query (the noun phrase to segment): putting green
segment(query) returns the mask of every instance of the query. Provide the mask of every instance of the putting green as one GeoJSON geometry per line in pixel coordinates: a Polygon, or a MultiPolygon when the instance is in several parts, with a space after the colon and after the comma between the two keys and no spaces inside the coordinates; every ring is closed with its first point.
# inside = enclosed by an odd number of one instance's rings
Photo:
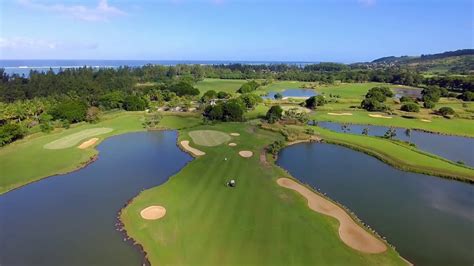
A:
{"type": "Polygon", "coordinates": [[[192,138],[193,142],[199,145],[204,146],[216,146],[221,144],[230,140],[231,138],[228,134],[220,131],[210,130],[194,130],[196,131],[191,131],[187,134],[192,138]]]}
{"type": "Polygon", "coordinates": [[[94,128],[90,129],[87,129],[67,136],[48,143],[43,146],[46,149],[62,149],[71,147],[76,145],[81,141],[87,138],[111,132],[114,129],[110,128],[94,128]]]}

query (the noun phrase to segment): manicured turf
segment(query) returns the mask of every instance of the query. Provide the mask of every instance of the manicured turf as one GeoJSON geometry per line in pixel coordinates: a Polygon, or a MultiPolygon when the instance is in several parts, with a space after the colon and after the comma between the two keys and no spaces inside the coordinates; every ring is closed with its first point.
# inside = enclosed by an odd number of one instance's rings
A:
{"type": "Polygon", "coordinates": [[[71,147],[76,145],[81,141],[87,138],[104,134],[105,134],[110,132],[114,130],[111,128],[92,128],[90,129],[86,129],[61,138],[53,141],[44,145],[45,150],[46,149],[62,149],[71,147]]]}
{"type": "Polygon", "coordinates": [[[234,93],[240,88],[242,84],[246,83],[246,80],[242,80],[222,79],[205,79],[202,81],[197,82],[196,87],[200,90],[201,94],[202,94],[209,90],[215,90],[216,92],[223,91],[230,93],[234,93]]]}
{"type": "Polygon", "coordinates": [[[341,83],[341,84],[322,86],[316,88],[316,91],[322,94],[328,98],[330,94],[339,96],[342,98],[338,98],[342,101],[354,101],[360,103],[369,89],[378,86],[394,86],[389,84],[379,83],[341,83]]]}
{"type": "Polygon", "coordinates": [[[94,149],[78,149],[74,146],[62,149],[44,149],[43,146],[54,141],[88,129],[94,129],[99,127],[110,128],[114,131],[101,135],[101,139],[105,138],[112,135],[121,134],[127,132],[143,130],[140,119],[143,115],[140,113],[121,113],[112,118],[103,121],[97,124],[81,124],[57,133],[45,134],[41,133],[30,136],[0,149],[0,194],[4,193],[15,188],[51,175],[69,172],[77,168],[88,160],[98,152],[94,149]]]}
{"type": "MultiPolygon", "coordinates": [[[[274,166],[263,166],[259,161],[259,156],[245,159],[237,154],[238,150],[250,150],[258,155],[262,147],[282,137],[241,123],[227,123],[213,126],[202,126],[191,130],[213,130],[225,132],[237,132],[242,135],[234,140],[238,143],[238,149],[224,145],[202,148],[206,155],[195,159],[163,185],[145,191],[137,197],[123,210],[121,218],[129,235],[144,246],[152,265],[292,265],[402,265],[402,261],[392,249],[377,255],[367,255],[351,249],[340,240],[337,231],[338,225],[335,219],[311,211],[302,197],[294,192],[279,186],[275,182],[277,177],[286,175],[282,170],[274,166]],[[166,216],[157,221],[148,221],[140,218],[140,210],[151,205],[160,205],[165,207],[167,211],[166,216]],[[237,187],[232,189],[224,185],[231,179],[237,180],[237,187]]],[[[180,139],[186,139],[188,130],[180,131],[180,139]]]]}
{"type": "Polygon", "coordinates": [[[326,111],[318,110],[311,115],[311,119],[315,119],[317,121],[328,121],[344,123],[363,124],[400,127],[406,128],[419,129],[447,134],[465,136],[474,137],[474,120],[462,119],[457,118],[449,119],[437,116],[434,116],[429,118],[432,122],[429,123],[423,122],[419,119],[412,119],[399,116],[395,116],[391,119],[374,118],[369,116],[370,112],[364,111],[344,110],[352,113],[352,116],[332,116],[327,114],[327,112],[339,111],[336,109],[330,110],[324,110],[326,111]]]}
{"type": "Polygon", "coordinates": [[[188,133],[188,134],[192,139],[194,143],[203,146],[216,146],[228,141],[231,139],[229,133],[219,132],[221,131],[209,130],[194,130],[189,132],[188,133]]]}
{"type": "Polygon", "coordinates": [[[317,129],[316,131],[325,141],[350,147],[354,149],[359,150],[374,156],[398,168],[403,170],[434,175],[457,179],[474,181],[474,169],[469,168],[457,165],[434,155],[428,155],[412,147],[396,142],[374,137],[333,132],[329,130],[316,127],[312,127],[317,129]]]}

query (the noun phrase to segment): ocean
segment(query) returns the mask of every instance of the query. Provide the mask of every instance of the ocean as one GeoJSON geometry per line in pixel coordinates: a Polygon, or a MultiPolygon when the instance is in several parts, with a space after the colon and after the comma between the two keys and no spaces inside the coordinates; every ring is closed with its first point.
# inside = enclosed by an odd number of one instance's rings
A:
{"type": "Polygon", "coordinates": [[[43,71],[47,71],[50,69],[57,73],[62,69],[83,67],[85,66],[95,68],[117,68],[121,66],[139,67],[147,64],[171,66],[181,64],[194,64],[207,65],[230,64],[236,63],[245,64],[251,64],[255,65],[260,64],[286,64],[303,66],[308,64],[319,63],[317,62],[306,62],[274,61],[235,61],[227,60],[229,61],[221,60],[0,60],[0,68],[4,69],[7,74],[17,74],[27,76],[31,70],[43,71]]]}

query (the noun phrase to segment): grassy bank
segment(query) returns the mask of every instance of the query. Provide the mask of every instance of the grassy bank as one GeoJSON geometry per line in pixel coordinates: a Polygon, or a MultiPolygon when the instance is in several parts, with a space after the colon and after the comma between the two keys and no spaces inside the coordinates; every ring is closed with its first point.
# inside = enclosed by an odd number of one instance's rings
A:
{"type": "Polygon", "coordinates": [[[308,209],[307,203],[301,196],[290,190],[278,186],[275,181],[279,177],[286,174],[280,169],[272,165],[263,165],[259,160],[259,154],[263,147],[277,139],[283,138],[279,134],[263,130],[241,123],[227,123],[213,126],[201,126],[193,129],[181,130],[179,140],[190,140],[192,146],[204,151],[206,155],[195,159],[163,185],[145,191],[138,196],[123,210],[121,218],[129,235],[143,245],[152,264],[207,265],[356,265],[396,265],[404,264],[395,251],[389,248],[386,252],[375,255],[369,255],[354,250],[347,246],[339,239],[337,231],[338,225],[335,219],[314,212],[308,209]],[[237,132],[241,135],[233,138],[229,141],[237,143],[237,147],[229,147],[226,143],[213,147],[201,146],[193,142],[187,132],[199,129],[210,129],[228,133],[237,132]],[[151,205],[163,205],[167,210],[165,218],[154,221],[148,221],[141,218],[139,213],[144,208],[151,205]],[[253,150],[254,156],[250,158],[243,158],[238,155],[239,150],[253,150]],[[229,188],[224,185],[229,179],[236,179],[237,188],[229,188]]]}
{"type": "Polygon", "coordinates": [[[397,168],[408,171],[438,176],[466,181],[470,182],[474,182],[474,171],[473,169],[457,165],[441,158],[421,152],[414,148],[406,146],[396,142],[374,137],[339,133],[320,128],[316,128],[316,132],[327,142],[345,146],[371,155],[397,168]]]}

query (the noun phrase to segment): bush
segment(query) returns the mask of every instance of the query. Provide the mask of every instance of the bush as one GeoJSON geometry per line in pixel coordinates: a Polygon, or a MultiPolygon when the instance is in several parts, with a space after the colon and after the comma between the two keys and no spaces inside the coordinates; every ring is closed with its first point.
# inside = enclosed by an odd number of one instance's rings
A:
{"type": "Polygon", "coordinates": [[[241,86],[237,91],[239,93],[249,93],[254,91],[260,86],[256,81],[252,80],[252,81],[246,83],[241,86]]]}
{"type": "Polygon", "coordinates": [[[274,95],[274,99],[279,100],[283,98],[283,95],[281,93],[277,93],[274,95]]]}
{"type": "Polygon", "coordinates": [[[424,108],[431,109],[433,109],[435,107],[435,103],[431,101],[425,101],[423,104],[424,108]]]}
{"type": "Polygon", "coordinates": [[[274,156],[276,156],[278,153],[284,146],[285,145],[283,141],[275,141],[266,148],[267,151],[274,156]]]}
{"type": "Polygon", "coordinates": [[[178,96],[190,95],[192,96],[201,94],[200,93],[200,91],[192,86],[192,85],[186,82],[182,81],[170,85],[167,89],[168,90],[171,92],[177,93],[175,94],[178,96]]]}
{"type": "Polygon", "coordinates": [[[16,124],[11,123],[0,126],[0,147],[8,144],[18,139],[19,139],[23,138],[26,132],[25,131],[21,126],[17,124],[16,124]]]}
{"type": "Polygon", "coordinates": [[[283,109],[278,105],[274,105],[276,106],[271,106],[271,108],[267,111],[266,116],[266,118],[269,123],[273,123],[281,119],[283,114],[283,109]]]}
{"type": "Polygon", "coordinates": [[[400,102],[404,103],[409,102],[415,102],[413,98],[405,96],[403,96],[400,98],[400,102]]]}
{"type": "Polygon", "coordinates": [[[41,131],[44,132],[48,133],[52,131],[54,127],[53,127],[52,123],[53,117],[50,115],[46,113],[42,113],[39,117],[40,127],[41,131]]]}
{"type": "Polygon", "coordinates": [[[422,90],[422,99],[424,102],[428,101],[436,103],[437,102],[438,102],[441,96],[441,90],[437,87],[429,87],[422,90]]]}
{"type": "Polygon", "coordinates": [[[302,123],[306,124],[309,120],[309,118],[308,114],[301,110],[297,108],[289,108],[285,113],[286,118],[291,120],[295,120],[301,123],[302,123]]]}
{"type": "Polygon", "coordinates": [[[367,93],[365,97],[368,98],[373,98],[374,96],[381,97],[380,95],[384,96],[383,98],[377,99],[382,102],[385,101],[386,97],[393,97],[393,92],[387,87],[372,87],[367,93]]]}
{"type": "Polygon", "coordinates": [[[442,107],[438,110],[438,114],[439,114],[446,117],[447,116],[454,115],[455,113],[455,111],[450,107],[442,107]]]}
{"type": "Polygon", "coordinates": [[[239,98],[244,104],[247,109],[253,109],[258,103],[262,102],[262,98],[259,96],[255,94],[251,93],[248,93],[241,95],[239,98]]]}
{"type": "Polygon", "coordinates": [[[474,101],[474,92],[468,91],[466,91],[462,93],[462,94],[458,97],[464,101],[474,101]]]}
{"type": "Polygon", "coordinates": [[[217,93],[217,92],[213,90],[209,90],[208,92],[207,90],[201,98],[202,103],[203,102],[207,102],[213,99],[216,99],[218,94],[217,93]]]}
{"type": "Polygon", "coordinates": [[[402,111],[411,112],[419,112],[420,108],[418,104],[414,103],[407,103],[403,105],[402,104],[401,109],[402,111]]]}
{"type": "Polygon", "coordinates": [[[369,111],[383,111],[387,110],[387,109],[386,105],[374,98],[365,98],[361,103],[361,108],[365,109],[369,111]]]}
{"type": "Polygon", "coordinates": [[[312,109],[314,109],[318,106],[323,106],[326,102],[325,97],[321,95],[316,95],[318,96],[313,96],[309,98],[305,101],[305,107],[312,109]]]}
{"type": "Polygon", "coordinates": [[[95,123],[99,121],[100,119],[101,112],[100,109],[94,106],[87,108],[86,119],[87,122],[95,123]]]}
{"type": "Polygon", "coordinates": [[[230,98],[231,95],[229,95],[231,94],[223,91],[219,91],[217,94],[217,98],[221,99],[225,99],[230,98]]]}
{"type": "Polygon", "coordinates": [[[111,92],[104,95],[99,98],[98,103],[99,101],[99,106],[106,110],[115,109],[121,109],[123,106],[123,101],[124,103],[125,95],[121,92],[117,91],[115,92],[111,92]]]}
{"type": "Polygon", "coordinates": [[[123,107],[125,110],[130,111],[141,111],[145,110],[148,106],[146,100],[138,96],[127,96],[124,100],[123,107]]]}
{"type": "Polygon", "coordinates": [[[64,102],[60,103],[51,109],[50,113],[55,120],[66,120],[70,123],[76,123],[86,120],[87,106],[84,102],[69,100],[64,102]]]}
{"type": "Polygon", "coordinates": [[[231,100],[225,103],[219,103],[213,106],[210,105],[206,107],[203,113],[204,117],[210,120],[231,121],[244,121],[244,114],[245,108],[241,102],[237,100],[231,100]]]}

